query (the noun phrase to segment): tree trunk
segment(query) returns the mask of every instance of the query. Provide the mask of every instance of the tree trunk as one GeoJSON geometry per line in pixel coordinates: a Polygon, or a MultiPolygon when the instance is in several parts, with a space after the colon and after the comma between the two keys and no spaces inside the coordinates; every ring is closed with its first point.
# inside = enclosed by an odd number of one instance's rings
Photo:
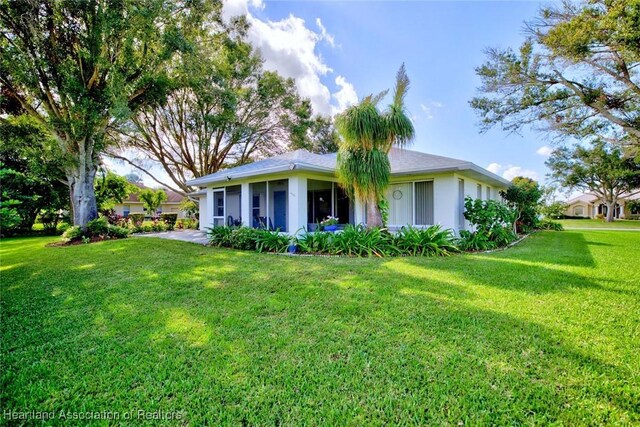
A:
{"type": "Polygon", "coordinates": [[[367,214],[367,227],[370,228],[382,227],[383,223],[381,213],[379,209],[377,201],[375,197],[369,199],[366,204],[367,214]]]}
{"type": "Polygon", "coordinates": [[[96,168],[93,161],[82,158],[78,160],[78,166],[67,169],[67,176],[69,183],[73,217],[73,225],[85,228],[88,222],[98,217],[97,206],[96,202],[94,184],[96,172],[96,168]]]}
{"type": "Polygon", "coordinates": [[[607,207],[606,222],[613,222],[614,220],[614,212],[616,203],[615,201],[612,203],[607,203],[606,205],[607,207]]]}

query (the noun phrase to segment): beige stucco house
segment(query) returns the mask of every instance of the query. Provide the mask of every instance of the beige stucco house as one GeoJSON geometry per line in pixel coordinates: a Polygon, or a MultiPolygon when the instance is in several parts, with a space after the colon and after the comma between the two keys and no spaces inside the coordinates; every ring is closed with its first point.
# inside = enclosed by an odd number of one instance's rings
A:
{"type": "MultiPolygon", "coordinates": [[[[366,207],[357,200],[351,200],[339,185],[336,173],[336,153],[320,155],[302,149],[198,178],[186,183],[201,189],[190,196],[199,198],[201,230],[211,226],[234,225],[274,229],[293,234],[303,230],[315,230],[317,224],[329,215],[337,217],[340,224],[366,224],[366,207]]],[[[389,155],[391,166],[391,183],[386,194],[389,205],[389,225],[391,229],[409,225],[421,227],[437,224],[456,231],[470,227],[463,215],[465,197],[500,200],[499,192],[511,185],[508,181],[471,162],[409,150],[393,148],[389,155]]]]}
{"type": "MultiPolygon", "coordinates": [[[[573,198],[566,202],[566,206],[565,215],[575,217],[594,218],[598,215],[606,216],[607,210],[607,206],[601,202],[598,197],[590,193],[586,193],[573,198]]],[[[626,219],[630,218],[634,215],[628,207],[628,201],[640,199],[640,190],[621,195],[614,211],[614,218],[619,219],[626,219]]]]}
{"type": "MultiPolygon", "coordinates": [[[[117,204],[114,207],[116,214],[126,217],[131,213],[143,213],[147,216],[151,216],[144,207],[143,202],[139,200],[136,193],[132,193],[123,203],[117,204]]],[[[168,189],[163,189],[167,195],[167,201],[163,203],[157,213],[157,214],[166,213],[174,213],[178,214],[178,218],[185,218],[185,213],[179,208],[184,198],[182,194],[176,192],[168,189]]],[[[134,184],[141,190],[150,188],[140,184],[134,184]]]]}

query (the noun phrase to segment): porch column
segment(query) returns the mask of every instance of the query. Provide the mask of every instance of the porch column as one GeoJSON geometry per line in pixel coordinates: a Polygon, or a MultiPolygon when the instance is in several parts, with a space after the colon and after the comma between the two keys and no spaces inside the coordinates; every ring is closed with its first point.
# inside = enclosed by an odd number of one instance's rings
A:
{"type": "Polygon", "coordinates": [[[290,176],[288,180],[288,230],[290,234],[297,233],[299,229],[304,228],[306,229],[307,223],[307,178],[299,176],[290,176]]]}
{"type": "Polygon", "coordinates": [[[363,203],[358,199],[353,198],[355,199],[350,200],[354,203],[354,221],[355,225],[363,224],[364,226],[365,222],[365,204],[363,203]]]}
{"type": "Polygon", "coordinates": [[[209,227],[208,222],[208,200],[207,194],[204,194],[199,197],[199,229],[202,231],[206,231],[206,228],[209,227]]]}
{"type": "Polygon", "coordinates": [[[250,192],[250,183],[241,183],[241,218],[243,226],[251,226],[251,215],[250,192]]]}

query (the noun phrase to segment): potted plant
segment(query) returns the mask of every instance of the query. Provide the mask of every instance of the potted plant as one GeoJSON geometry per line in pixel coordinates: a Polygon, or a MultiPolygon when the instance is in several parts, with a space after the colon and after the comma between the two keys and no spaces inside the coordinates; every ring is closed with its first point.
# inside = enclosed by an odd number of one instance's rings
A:
{"type": "Polygon", "coordinates": [[[332,232],[337,230],[338,226],[338,217],[328,216],[322,221],[321,221],[320,225],[324,231],[330,231],[332,232]]]}

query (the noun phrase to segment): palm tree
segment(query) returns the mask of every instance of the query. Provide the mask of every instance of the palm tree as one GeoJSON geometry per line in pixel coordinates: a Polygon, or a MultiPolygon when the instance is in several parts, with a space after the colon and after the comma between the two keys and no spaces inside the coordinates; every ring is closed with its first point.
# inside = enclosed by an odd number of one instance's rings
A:
{"type": "Polygon", "coordinates": [[[380,112],[377,107],[378,102],[389,92],[387,90],[375,96],[371,95],[364,98],[360,103],[349,108],[336,118],[336,125],[341,137],[338,155],[338,178],[349,195],[366,204],[367,210],[367,226],[372,227],[379,227],[383,225],[379,204],[389,183],[391,171],[388,154],[393,146],[403,147],[412,141],[415,133],[413,125],[405,110],[404,101],[409,85],[409,80],[403,63],[397,74],[392,102],[384,112],[380,112]]]}

